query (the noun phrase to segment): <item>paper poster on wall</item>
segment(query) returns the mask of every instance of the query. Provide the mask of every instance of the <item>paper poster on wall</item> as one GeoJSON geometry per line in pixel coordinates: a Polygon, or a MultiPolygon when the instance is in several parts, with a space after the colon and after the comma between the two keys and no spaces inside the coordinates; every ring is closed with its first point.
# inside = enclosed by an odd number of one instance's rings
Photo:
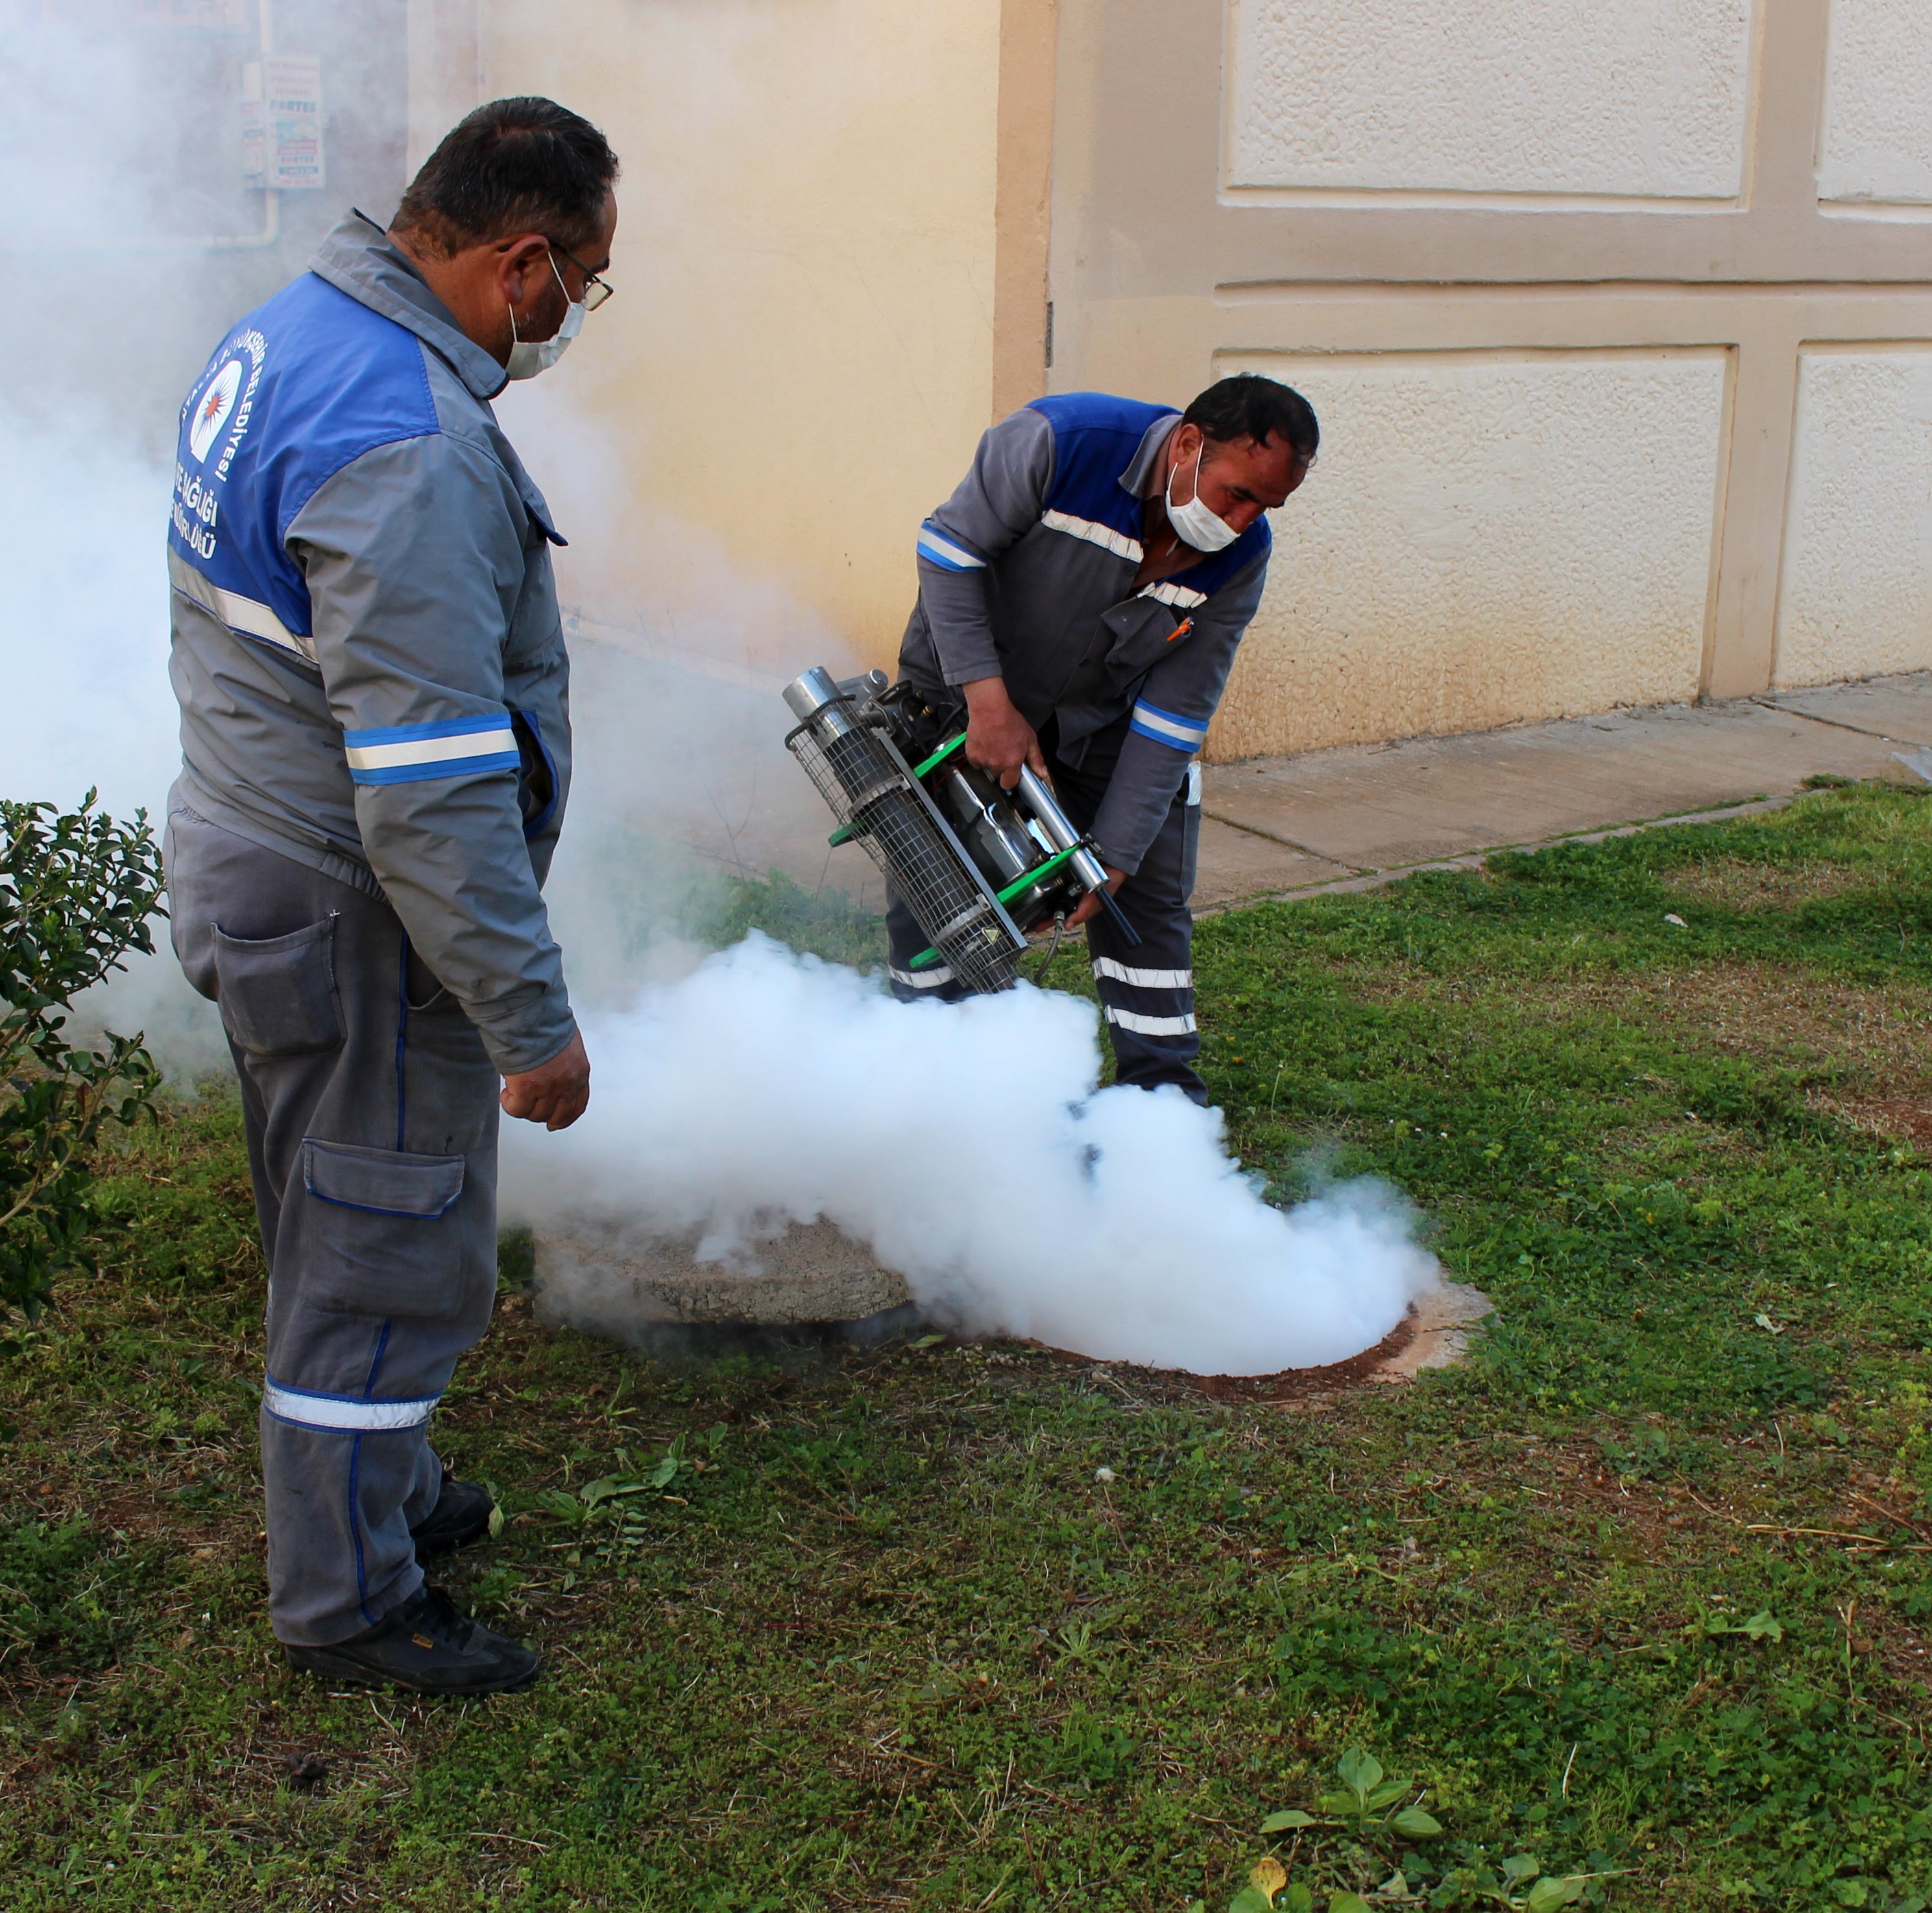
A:
{"type": "Polygon", "coordinates": [[[314,54],[282,54],[247,63],[243,71],[242,129],[243,176],[245,184],[282,190],[317,189],[326,184],[320,56],[314,54]]]}

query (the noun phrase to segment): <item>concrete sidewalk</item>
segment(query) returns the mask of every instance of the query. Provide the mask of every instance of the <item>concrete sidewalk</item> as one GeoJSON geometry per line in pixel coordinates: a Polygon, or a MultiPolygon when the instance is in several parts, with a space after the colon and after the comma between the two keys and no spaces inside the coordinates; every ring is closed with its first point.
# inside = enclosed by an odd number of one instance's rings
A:
{"type": "Polygon", "coordinates": [[[1196,906],[1206,910],[1256,898],[1369,886],[1420,867],[1477,862],[1486,852],[1783,802],[1812,775],[1912,779],[1894,754],[1932,750],[1932,673],[1920,673],[1700,706],[1678,706],[1208,767],[1196,906]]]}
{"type": "MultiPolygon", "coordinates": [[[[1207,767],[1196,906],[1208,910],[1249,899],[1371,886],[1421,866],[1478,861],[1486,852],[1784,801],[1812,775],[1912,778],[1894,753],[1932,752],[1932,672],[1702,706],[1670,706],[1464,734],[1207,767]]],[[[769,687],[736,682],[704,687],[716,734],[736,740],[732,752],[692,751],[685,804],[669,824],[700,862],[752,875],[778,868],[811,891],[826,884],[875,907],[882,889],[875,868],[856,846],[827,848],[830,819],[803,774],[781,746],[784,724],[769,687]]]]}

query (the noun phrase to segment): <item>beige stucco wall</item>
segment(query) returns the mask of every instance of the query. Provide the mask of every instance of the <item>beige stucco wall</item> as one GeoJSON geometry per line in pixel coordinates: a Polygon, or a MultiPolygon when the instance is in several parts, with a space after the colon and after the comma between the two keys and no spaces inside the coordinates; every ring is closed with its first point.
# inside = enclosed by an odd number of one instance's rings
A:
{"type": "Polygon", "coordinates": [[[1676,198],[1730,198],[1740,189],[1752,41],[1752,0],[1232,0],[1228,67],[1228,184],[1238,187],[1676,198]]]}
{"type": "MultiPolygon", "coordinates": [[[[488,0],[481,7],[417,0],[418,43],[445,48],[472,21],[482,94],[549,93],[603,127],[624,161],[621,227],[610,277],[620,289],[560,368],[500,406],[575,542],[560,561],[564,587],[600,620],[638,627],[652,640],[788,670],[829,635],[870,662],[890,658],[916,587],[912,544],[919,520],[954,484],[993,406],[1000,5],[992,0],[488,0]]],[[[424,73],[412,94],[439,116],[456,104],[441,76],[424,73]]]]}
{"type": "Polygon", "coordinates": [[[1056,388],[1106,388],[1180,402],[1226,367],[1251,367],[1305,385],[1325,421],[1322,461],[1276,522],[1280,557],[1209,747],[1224,757],[1506,723],[1663,699],[1932,665],[1932,526],[1925,523],[1924,367],[1932,327],[1932,9],[1915,0],[1063,0],[1052,259],[1056,388]]]}
{"type": "Polygon", "coordinates": [[[1683,351],[1229,356],[1217,370],[1262,371],[1303,391],[1324,422],[1318,508],[1276,514],[1274,589],[1242,645],[1217,735],[1218,754],[1237,757],[1399,735],[1479,729],[1504,713],[1694,698],[1704,647],[1728,388],[1728,354],[1708,348],[1683,351]]]}
{"type": "Polygon", "coordinates": [[[577,544],[562,562],[566,589],[592,616],[659,643],[767,670],[821,649],[886,662],[914,591],[913,528],[956,480],[984,424],[1042,388],[1102,388],[1181,403],[1222,370],[1250,365],[1303,383],[1328,422],[1323,463],[1277,522],[1282,556],[1210,748],[1222,757],[1456,728],[1932,664],[1932,532],[1922,523],[1922,407],[1932,304],[1932,8],[1910,0],[410,0],[413,150],[482,93],[550,91],[608,127],[628,165],[614,301],[560,371],[502,405],[577,544]]]}
{"type": "Polygon", "coordinates": [[[1932,206],[1932,10],[1921,0],[1834,0],[1831,13],[1826,88],[1819,169],[1820,197],[1832,203],[1932,206]]]}
{"type": "Polygon", "coordinates": [[[1871,348],[1813,348],[1803,354],[1798,382],[1791,511],[1778,616],[1776,682],[1786,687],[1826,682],[1844,676],[1923,669],[1932,658],[1932,344],[1871,348]]]}

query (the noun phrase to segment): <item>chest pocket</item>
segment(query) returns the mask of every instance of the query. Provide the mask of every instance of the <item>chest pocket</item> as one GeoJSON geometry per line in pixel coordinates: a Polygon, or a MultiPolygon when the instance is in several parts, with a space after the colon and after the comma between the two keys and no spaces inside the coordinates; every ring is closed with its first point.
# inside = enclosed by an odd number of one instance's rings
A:
{"type": "Polygon", "coordinates": [[[1122,690],[1187,640],[1192,621],[1180,612],[1154,599],[1138,595],[1115,605],[1102,614],[1101,622],[1110,640],[1103,658],[1108,681],[1117,691],[1122,690]]]}
{"type": "Polygon", "coordinates": [[[546,500],[526,476],[519,476],[517,481],[518,495],[532,523],[524,540],[526,550],[546,542],[561,548],[567,547],[568,541],[555,529],[546,500]]]}
{"type": "MultiPolygon", "coordinates": [[[[528,520],[524,541],[524,571],[512,611],[504,655],[505,671],[513,679],[522,673],[547,668],[561,652],[560,625],[548,547],[568,544],[552,526],[546,501],[526,475],[512,473],[528,520]]],[[[519,692],[513,683],[507,685],[513,705],[519,692]]]]}

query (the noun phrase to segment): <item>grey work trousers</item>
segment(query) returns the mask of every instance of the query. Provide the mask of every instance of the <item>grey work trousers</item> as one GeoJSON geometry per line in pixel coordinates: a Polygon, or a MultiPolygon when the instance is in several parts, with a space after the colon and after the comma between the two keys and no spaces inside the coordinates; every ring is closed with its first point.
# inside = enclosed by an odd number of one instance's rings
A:
{"type": "MultiPolygon", "coordinates": [[[[1194,1014],[1191,912],[1200,827],[1198,766],[1190,765],[1166,817],[1136,872],[1123,883],[1116,900],[1142,941],[1130,946],[1104,913],[1085,926],[1090,958],[1115,1057],[1117,1082],[1149,1089],[1172,1084],[1197,1103],[1207,1104],[1208,1092],[1194,1066],[1201,1046],[1194,1014]]],[[[1052,724],[1040,736],[1057,798],[1076,829],[1089,830],[1106,792],[1125,733],[1125,721],[1096,734],[1078,767],[1058,759],[1052,724]]],[[[955,1000],[964,992],[944,966],[914,971],[910,963],[928,944],[909,910],[888,892],[889,976],[893,993],[902,1000],[955,1000]]]]}
{"type": "Polygon", "coordinates": [[[260,1420],[272,1628],[284,1643],[326,1646],[363,1632],[416,1593],[422,1581],[410,1531],[436,1504],[442,1471],[428,1441],[428,1421],[461,1354],[483,1334],[494,1301],[498,1076],[472,1023],[416,955],[388,903],[206,821],[174,799],[164,848],[173,946],[192,985],[218,1003],[238,1075],[257,1215],[269,1271],[266,1375],[260,1420]]]}

